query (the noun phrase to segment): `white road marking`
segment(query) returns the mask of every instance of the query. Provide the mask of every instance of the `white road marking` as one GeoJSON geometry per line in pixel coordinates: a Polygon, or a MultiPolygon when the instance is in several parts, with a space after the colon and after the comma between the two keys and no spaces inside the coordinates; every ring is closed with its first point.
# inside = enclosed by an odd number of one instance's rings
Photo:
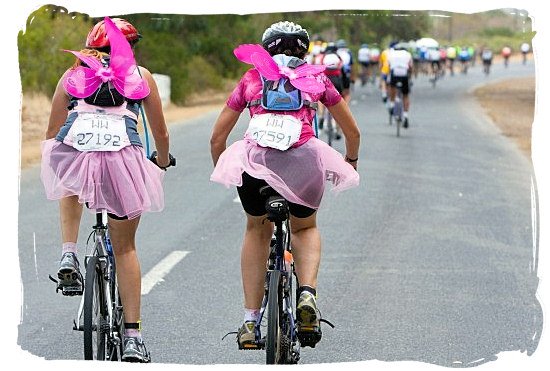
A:
{"type": "Polygon", "coordinates": [[[145,275],[142,278],[141,295],[145,295],[149,293],[155,285],[160,282],[164,281],[164,276],[166,276],[174,266],[180,262],[190,251],[173,251],[156,265],[145,275]]]}

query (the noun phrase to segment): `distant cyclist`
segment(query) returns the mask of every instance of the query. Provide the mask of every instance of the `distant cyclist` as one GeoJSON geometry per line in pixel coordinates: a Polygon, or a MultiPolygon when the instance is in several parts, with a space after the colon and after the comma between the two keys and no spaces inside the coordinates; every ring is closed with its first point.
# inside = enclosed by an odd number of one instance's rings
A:
{"type": "MultiPolygon", "coordinates": [[[[344,64],[340,56],[337,52],[338,49],[335,43],[329,42],[322,56],[318,63],[326,66],[324,73],[332,83],[337,91],[343,96],[345,75],[344,64]]],[[[322,129],[324,125],[324,106],[320,105],[318,114],[320,118],[319,121],[319,128],[322,129]]],[[[335,139],[341,139],[341,130],[338,124],[334,122],[335,130],[336,128],[335,139]]]]}
{"type": "Polygon", "coordinates": [[[388,48],[383,50],[380,55],[378,64],[380,72],[380,82],[379,86],[381,93],[383,102],[387,104],[387,99],[388,91],[387,84],[386,80],[387,80],[389,74],[388,55],[391,49],[398,41],[392,41],[388,46],[388,48]]]}
{"type": "Polygon", "coordinates": [[[493,56],[493,53],[491,49],[484,47],[482,50],[481,54],[481,58],[483,66],[483,71],[487,76],[490,72],[490,68],[492,63],[493,56]]]}
{"type": "Polygon", "coordinates": [[[458,57],[461,64],[461,71],[463,74],[467,74],[468,69],[469,65],[469,62],[471,58],[470,54],[467,47],[462,47],[459,53],[458,57]]]}
{"type": "Polygon", "coordinates": [[[452,46],[447,47],[447,54],[448,66],[450,73],[451,76],[454,76],[454,63],[456,59],[457,55],[457,51],[456,47],[452,46]]]}
{"type": "Polygon", "coordinates": [[[375,84],[378,69],[378,65],[380,56],[380,50],[377,45],[371,45],[369,52],[370,66],[370,71],[372,78],[372,83],[375,84]]]}
{"type": "Polygon", "coordinates": [[[409,92],[410,94],[410,77],[411,79],[413,65],[411,53],[407,51],[406,44],[402,43],[396,43],[388,55],[388,63],[390,71],[388,81],[390,88],[389,92],[390,96],[390,109],[392,111],[397,93],[397,85],[400,84],[400,88],[403,94],[403,127],[408,129],[409,123],[409,118],[408,114],[410,105],[409,92]]]}
{"type": "Polygon", "coordinates": [[[508,67],[509,61],[510,55],[511,57],[512,52],[511,48],[508,46],[503,47],[501,54],[503,58],[505,67],[508,67]]]}
{"type": "Polygon", "coordinates": [[[522,62],[525,66],[527,59],[527,54],[528,54],[530,50],[530,46],[529,43],[525,42],[521,44],[520,49],[520,50],[522,54],[522,62]]]}
{"type": "Polygon", "coordinates": [[[342,96],[349,105],[351,98],[351,86],[355,81],[355,73],[353,69],[354,62],[352,53],[348,47],[346,42],[342,38],[336,42],[337,52],[341,59],[342,59],[344,72],[343,81],[343,89],[342,96]]]}
{"type": "Polygon", "coordinates": [[[367,43],[363,43],[359,49],[357,59],[361,67],[361,85],[364,86],[369,81],[370,77],[370,50],[367,43]]]}
{"type": "Polygon", "coordinates": [[[435,47],[431,47],[427,49],[427,56],[430,66],[430,75],[431,75],[433,79],[435,79],[439,78],[441,69],[441,55],[439,51],[439,48],[435,47]]]}
{"type": "MultiPolygon", "coordinates": [[[[439,50],[440,60],[440,64],[439,68],[440,72],[440,75],[445,75],[446,70],[447,52],[446,48],[442,47],[440,47],[439,50]]],[[[413,63],[414,61],[414,55],[413,57],[413,63]]]]}

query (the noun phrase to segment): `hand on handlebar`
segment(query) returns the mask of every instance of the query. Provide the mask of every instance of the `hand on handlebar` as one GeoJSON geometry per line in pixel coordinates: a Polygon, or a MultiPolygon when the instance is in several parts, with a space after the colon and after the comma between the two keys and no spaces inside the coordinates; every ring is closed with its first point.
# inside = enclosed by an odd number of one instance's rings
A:
{"type": "Polygon", "coordinates": [[[149,158],[152,162],[160,168],[166,171],[167,168],[172,166],[176,166],[176,160],[169,152],[169,164],[166,166],[165,167],[161,166],[157,163],[157,158],[158,154],[157,151],[153,151],[149,158]]]}

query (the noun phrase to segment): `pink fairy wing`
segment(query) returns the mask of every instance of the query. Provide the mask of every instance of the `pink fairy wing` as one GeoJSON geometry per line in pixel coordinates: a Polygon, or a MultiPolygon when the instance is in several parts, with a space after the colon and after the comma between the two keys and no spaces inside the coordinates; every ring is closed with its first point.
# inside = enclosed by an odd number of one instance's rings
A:
{"type": "Polygon", "coordinates": [[[237,59],[245,63],[249,64],[253,64],[251,57],[252,53],[264,53],[269,55],[261,45],[257,44],[243,44],[235,48],[233,52],[237,59]]]}
{"type": "Polygon", "coordinates": [[[98,89],[102,82],[100,78],[96,76],[96,71],[90,68],[80,66],[70,71],[65,76],[62,83],[67,93],[77,98],[85,98],[89,96],[98,89]]]}
{"type": "Polygon", "coordinates": [[[140,76],[136,70],[134,74],[121,78],[116,77],[112,82],[115,88],[125,97],[131,99],[137,100],[142,99],[149,95],[150,91],[147,81],[140,76]]]}
{"type": "Polygon", "coordinates": [[[105,26],[111,50],[110,55],[110,63],[109,65],[117,77],[121,78],[133,72],[134,68],[136,64],[133,52],[130,45],[121,31],[116,26],[109,17],[105,17],[105,26]]]}
{"type": "Polygon", "coordinates": [[[268,53],[253,53],[250,57],[252,62],[254,66],[259,72],[262,76],[269,80],[278,80],[281,76],[278,65],[268,53]]]}
{"type": "Polygon", "coordinates": [[[316,75],[322,73],[326,69],[326,65],[316,65],[304,64],[294,69],[294,71],[298,76],[299,77],[304,77],[310,75],[316,75]]]}
{"type": "Polygon", "coordinates": [[[99,70],[102,66],[101,62],[95,57],[83,54],[83,53],[77,51],[67,50],[63,50],[66,52],[72,53],[89,67],[95,71],[99,70]]]}
{"type": "Polygon", "coordinates": [[[137,64],[132,50],[130,45],[121,31],[116,26],[109,17],[105,17],[105,26],[111,49],[109,66],[112,70],[115,77],[112,82],[116,90],[125,97],[131,99],[140,99],[144,98],[151,92],[147,82],[139,74],[137,64]]]}
{"type": "Polygon", "coordinates": [[[314,76],[308,75],[310,76],[295,78],[297,79],[291,79],[290,82],[294,87],[302,91],[310,93],[321,93],[327,89],[323,83],[318,81],[314,76]]]}

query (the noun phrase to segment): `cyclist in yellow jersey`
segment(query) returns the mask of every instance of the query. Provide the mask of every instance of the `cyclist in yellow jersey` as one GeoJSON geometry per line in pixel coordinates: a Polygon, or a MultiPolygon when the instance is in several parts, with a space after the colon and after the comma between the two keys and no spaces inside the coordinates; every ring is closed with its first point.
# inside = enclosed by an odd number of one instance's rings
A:
{"type": "Polygon", "coordinates": [[[387,101],[387,78],[389,74],[388,54],[390,49],[394,43],[390,43],[390,47],[386,49],[381,52],[379,60],[380,78],[380,88],[382,95],[383,102],[386,103],[387,101]]]}

